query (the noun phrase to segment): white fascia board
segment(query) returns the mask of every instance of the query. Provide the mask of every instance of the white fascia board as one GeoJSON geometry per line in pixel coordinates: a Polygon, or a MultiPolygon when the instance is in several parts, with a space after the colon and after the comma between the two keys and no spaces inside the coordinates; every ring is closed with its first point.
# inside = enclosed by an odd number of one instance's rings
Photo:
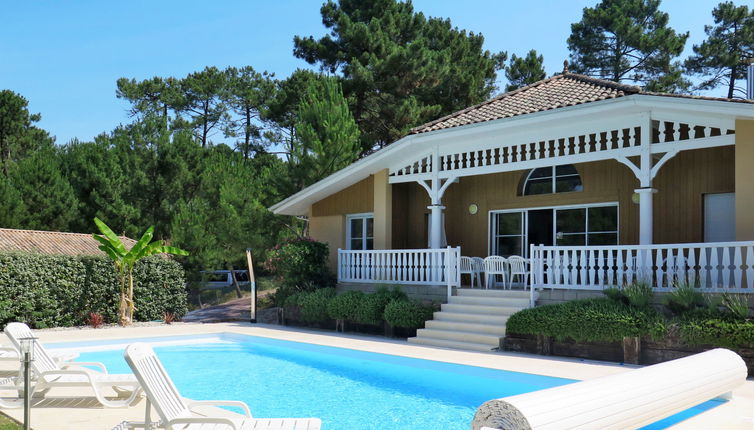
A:
{"type": "Polygon", "coordinates": [[[279,202],[269,208],[273,213],[283,215],[308,215],[309,206],[313,203],[323,199],[332,194],[354,184],[387,167],[394,156],[401,148],[412,141],[417,136],[411,135],[405,137],[386,147],[364,158],[357,161],[345,168],[340,170],[279,202]]]}
{"type": "Polygon", "coordinates": [[[666,110],[670,111],[702,113],[706,115],[717,117],[726,117],[730,119],[750,119],[754,118],[754,103],[736,102],[717,100],[711,100],[664,96],[641,94],[629,96],[635,98],[637,105],[651,109],[666,110]]]}

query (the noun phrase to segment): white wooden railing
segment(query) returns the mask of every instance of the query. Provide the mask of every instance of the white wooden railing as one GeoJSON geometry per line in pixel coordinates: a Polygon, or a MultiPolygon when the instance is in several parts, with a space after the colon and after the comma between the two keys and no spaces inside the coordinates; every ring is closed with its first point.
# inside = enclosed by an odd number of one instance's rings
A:
{"type": "Polygon", "coordinates": [[[621,286],[636,282],[645,282],[658,291],[669,291],[679,284],[687,284],[706,292],[754,293],[754,241],[748,242],[697,243],[681,244],[602,246],[531,246],[530,252],[532,264],[532,288],[559,288],[589,290],[600,290],[612,286],[621,286]]]}
{"type": "Polygon", "coordinates": [[[460,287],[460,247],[448,247],[439,249],[368,250],[338,250],[338,263],[337,268],[338,282],[373,283],[415,285],[448,285],[448,296],[452,295],[452,287],[460,287]]]}

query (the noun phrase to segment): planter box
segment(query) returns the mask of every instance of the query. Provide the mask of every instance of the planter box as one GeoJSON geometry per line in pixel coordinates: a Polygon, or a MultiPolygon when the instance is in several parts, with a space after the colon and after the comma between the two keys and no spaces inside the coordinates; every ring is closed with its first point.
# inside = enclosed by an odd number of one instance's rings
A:
{"type": "MultiPolygon", "coordinates": [[[[626,338],[621,342],[587,342],[559,341],[541,336],[510,334],[503,339],[502,350],[536,354],[560,356],[647,365],[655,364],[684,357],[716,348],[710,345],[687,345],[674,340],[666,340],[658,342],[646,339],[626,338]],[[545,353],[549,346],[549,354],[545,353]]],[[[754,376],[754,348],[739,348],[732,350],[742,357],[747,366],[749,376],[754,376]]]]}

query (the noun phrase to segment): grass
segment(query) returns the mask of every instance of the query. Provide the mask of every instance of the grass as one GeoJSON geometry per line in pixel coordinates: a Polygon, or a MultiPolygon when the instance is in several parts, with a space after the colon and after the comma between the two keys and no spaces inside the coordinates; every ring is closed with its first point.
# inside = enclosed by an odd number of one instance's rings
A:
{"type": "Polygon", "coordinates": [[[0,430],[20,430],[23,428],[22,426],[6,416],[2,414],[0,414],[0,430]]]}

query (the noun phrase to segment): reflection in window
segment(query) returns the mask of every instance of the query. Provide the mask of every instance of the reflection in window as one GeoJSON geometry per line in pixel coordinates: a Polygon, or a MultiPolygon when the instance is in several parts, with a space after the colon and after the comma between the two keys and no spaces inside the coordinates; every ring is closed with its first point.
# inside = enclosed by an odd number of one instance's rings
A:
{"type": "Polygon", "coordinates": [[[531,195],[546,194],[566,192],[583,191],[583,186],[579,174],[573,165],[563,165],[561,166],[556,166],[533,169],[527,175],[522,188],[521,195],[531,195]]]}
{"type": "Polygon", "coordinates": [[[618,218],[617,205],[584,208],[564,209],[556,209],[556,242],[557,246],[606,245],[616,245],[618,241],[618,218]]]}

